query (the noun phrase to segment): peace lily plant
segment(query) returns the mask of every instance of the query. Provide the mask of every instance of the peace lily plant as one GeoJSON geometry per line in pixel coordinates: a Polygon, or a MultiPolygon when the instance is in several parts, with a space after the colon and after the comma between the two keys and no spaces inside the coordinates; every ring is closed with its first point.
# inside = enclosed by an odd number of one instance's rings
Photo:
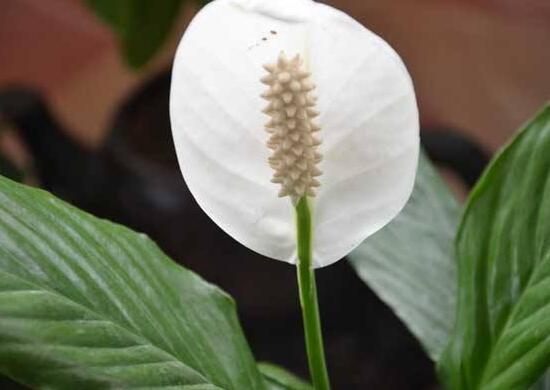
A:
{"type": "MultiPolygon", "coordinates": [[[[216,0],[199,12],[182,39],[175,59],[170,107],[174,140],[185,180],[200,206],[222,229],[255,252],[296,265],[311,376],[315,389],[329,389],[313,269],[329,265],[345,256],[356,273],[404,323],[437,367],[439,382],[448,390],[550,390],[550,104],[546,106],[494,157],[462,207],[418,148],[418,116],[411,80],[399,58],[386,43],[341,12],[310,0],[216,0]]],[[[101,389],[156,388],[216,390],[312,390],[311,386],[280,367],[256,361],[240,325],[234,300],[225,292],[168,258],[149,237],[82,211],[44,191],[0,177],[0,373],[36,389],[101,389]]],[[[137,66],[150,58],[175,13],[173,7],[180,2],[111,2],[91,0],[87,2],[114,27],[129,63],[137,66]]],[[[341,389],[351,388],[346,365],[363,366],[345,355],[332,381],[341,389]]],[[[352,296],[354,312],[364,310],[361,300],[352,296]]]]}
{"type": "Polygon", "coordinates": [[[326,266],[342,258],[395,217],[404,206],[412,191],[419,153],[418,114],[412,82],[402,61],[387,43],[345,14],[329,6],[309,0],[217,0],[208,5],[194,18],[180,42],[174,62],[170,106],[173,136],[181,169],[188,186],[201,208],[225,231],[242,244],[267,257],[296,264],[310,369],[315,389],[329,389],[329,383],[324,356],[313,268],[326,266]]]}

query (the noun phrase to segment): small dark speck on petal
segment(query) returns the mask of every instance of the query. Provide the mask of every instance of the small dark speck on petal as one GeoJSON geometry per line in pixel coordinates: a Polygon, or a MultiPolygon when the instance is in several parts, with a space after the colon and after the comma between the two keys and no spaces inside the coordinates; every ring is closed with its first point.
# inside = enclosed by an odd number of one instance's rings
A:
{"type": "Polygon", "coordinates": [[[269,32],[274,35],[278,34],[277,33],[276,31],[272,30],[269,32]]]}
{"type": "Polygon", "coordinates": [[[265,37],[262,38],[263,41],[267,41],[267,38],[265,37]]]}

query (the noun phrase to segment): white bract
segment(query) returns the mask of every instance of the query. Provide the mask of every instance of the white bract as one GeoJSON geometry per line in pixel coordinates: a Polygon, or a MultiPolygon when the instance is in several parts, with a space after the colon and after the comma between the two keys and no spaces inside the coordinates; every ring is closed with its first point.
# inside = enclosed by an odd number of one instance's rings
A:
{"type": "Polygon", "coordinates": [[[409,198],[415,177],[419,146],[417,108],[412,83],[405,67],[396,53],[380,38],[340,11],[311,0],[215,0],[199,12],[186,31],[178,48],[173,69],[170,109],[174,140],[181,169],[188,186],[200,206],[224,231],[249,248],[268,257],[292,263],[296,262],[296,226],[294,205],[301,196],[309,196],[313,212],[313,260],[316,267],[329,265],[344,256],[397,215],[409,198]]]}

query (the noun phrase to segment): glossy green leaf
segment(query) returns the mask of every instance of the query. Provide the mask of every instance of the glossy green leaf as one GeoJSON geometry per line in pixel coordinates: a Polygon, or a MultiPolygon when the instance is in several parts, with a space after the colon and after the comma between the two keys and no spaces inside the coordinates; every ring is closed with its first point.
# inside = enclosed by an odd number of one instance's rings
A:
{"type": "Polygon", "coordinates": [[[260,363],[259,368],[265,380],[268,390],[313,390],[312,386],[284,369],[278,366],[268,363],[260,363]]]}
{"type": "Polygon", "coordinates": [[[440,371],[448,389],[465,390],[475,389],[490,390],[526,389],[538,379],[550,365],[550,107],[546,107],[493,161],[472,192],[458,233],[456,246],[459,272],[459,294],[456,327],[450,343],[440,363],[440,371]]]}
{"type": "Polygon", "coordinates": [[[453,242],[460,211],[455,199],[432,166],[427,157],[421,155],[414,189],[410,200],[397,218],[358,247],[348,258],[360,277],[385,302],[389,305],[417,338],[431,357],[436,360],[447,343],[449,334],[452,328],[455,310],[456,272],[454,256],[453,242]]]}
{"type": "Polygon", "coordinates": [[[204,390],[225,389],[263,389],[263,381],[240,329],[234,303],[228,295],[172,261],[147,237],[115,224],[95,218],[66,204],[48,193],[18,184],[0,177],[0,372],[32,387],[76,389],[81,388],[146,388],[175,386],[182,389],[204,390]]]}
{"type": "Polygon", "coordinates": [[[142,0],[86,0],[90,7],[107,23],[113,28],[117,35],[124,55],[129,65],[135,68],[139,68],[148,62],[156,53],[165,41],[173,26],[183,0],[164,0],[160,1],[142,0]]]}

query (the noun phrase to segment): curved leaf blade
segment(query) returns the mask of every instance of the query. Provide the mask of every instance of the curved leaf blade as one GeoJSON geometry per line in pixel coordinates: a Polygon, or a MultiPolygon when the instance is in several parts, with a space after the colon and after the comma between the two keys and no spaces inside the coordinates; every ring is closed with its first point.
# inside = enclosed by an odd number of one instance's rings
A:
{"type": "Polygon", "coordinates": [[[442,377],[450,389],[526,389],[538,379],[550,365],[550,105],[534,118],[493,161],[472,192],[458,233],[456,246],[459,265],[459,295],[456,327],[450,343],[440,363],[442,377]]]}
{"type": "Polygon", "coordinates": [[[361,244],[348,258],[360,278],[385,302],[389,305],[417,338],[432,359],[437,360],[448,341],[448,337],[452,329],[455,309],[456,273],[453,244],[454,237],[460,214],[460,208],[455,199],[425,155],[421,154],[414,189],[409,201],[401,213],[392,222],[361,244]]]}
{"type": "Polygon", "coordinates": [[[258,367],[264,378],[267,385],[267,390],[313,390],[312,386],[279,366],[269,363],[259,363],[258,367]]]}
{"type": "Polygon", "coordinates": [[[0,371],[17,380],[34,387],[82,388],[179,386],[201,389],[262,389],[263,382],[240,328],[232,299],[222,291],[171,261],[146,236],[109,222],[97,219],[68,205],[45,192],[20,185],[0,177],[0,371]]]}

